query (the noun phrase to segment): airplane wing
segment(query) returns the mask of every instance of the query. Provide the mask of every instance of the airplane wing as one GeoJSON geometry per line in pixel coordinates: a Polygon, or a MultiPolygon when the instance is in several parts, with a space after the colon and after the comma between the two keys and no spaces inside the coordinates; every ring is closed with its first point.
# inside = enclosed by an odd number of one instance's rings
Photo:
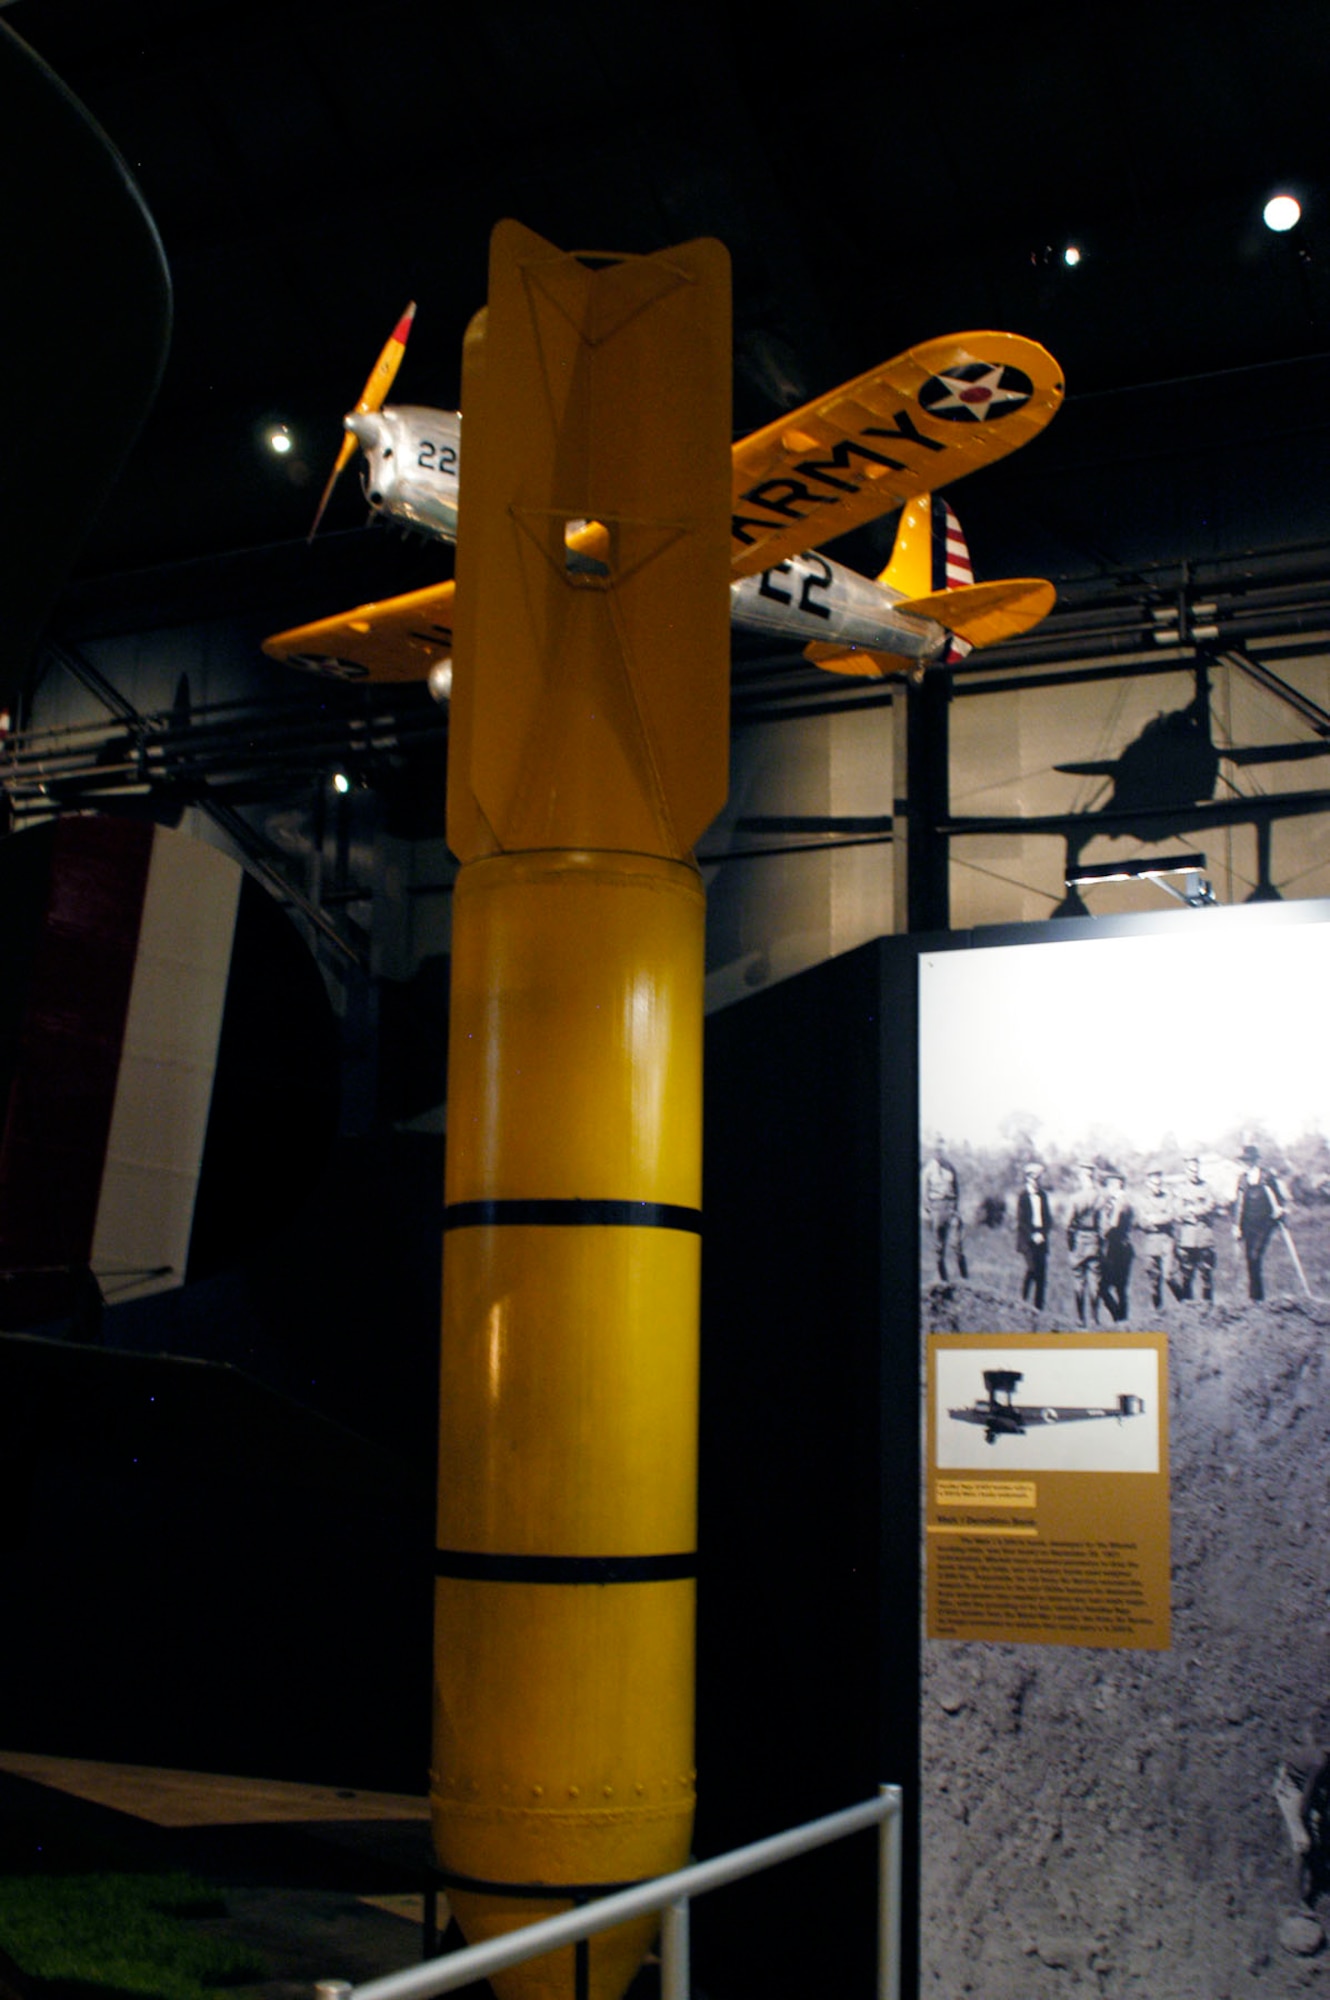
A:
{"type": "MultiPolygon", "coordinates": [[[[382,682],[424,681],[435,663],[452,655],[454,580],[449,580],[403,596],[371,603],[273,635],[262,642],[263,651],[276,660],[336,678],[382,682]]],[[[603,561],[608,549],[607,531],[599,523],[589,523],[567,538],[571,557],[593,566],[603,561]]]]}
{"type": "Polygon", "coordinates": [[[910,498],[941,487],[1025,444],[1049,422],[1062,402],[1064,387],[1058,363],[1041,345],[1023,337],[999,332],[972,332],[929,340],[757,431],[733,446],[732,575],[752,575],[892,510],[910,498]]]}
{"type": "Polygon", "coordinates": [[[264,652],[274,659],[348,680],[368,679],[383,682],[424,681],[432,665],[451,654],[454,583],[450,580],[401,596],[377,602],[276,634],[262,642],[264,652]]]}

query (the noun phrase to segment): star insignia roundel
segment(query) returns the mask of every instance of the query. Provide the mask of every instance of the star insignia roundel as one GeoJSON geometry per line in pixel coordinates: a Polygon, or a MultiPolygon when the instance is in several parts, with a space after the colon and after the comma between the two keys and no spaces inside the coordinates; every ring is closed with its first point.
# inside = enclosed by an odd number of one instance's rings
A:
{"type": "Polygon", "coordinates": [[[919,394],[920,406],[931,416],[951,421],[970,422],[994,421],[1015,411],[1028,401],[1033,391],[1033,384],[1028,376],[1015,367],[972,360],[928,378],[919,394]]]}

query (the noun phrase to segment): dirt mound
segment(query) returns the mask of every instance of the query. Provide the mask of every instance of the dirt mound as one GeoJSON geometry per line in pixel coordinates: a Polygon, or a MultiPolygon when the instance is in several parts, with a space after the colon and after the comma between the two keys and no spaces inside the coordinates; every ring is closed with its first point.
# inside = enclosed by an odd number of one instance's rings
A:
{"type": "MultiPolygon", "coordinates": [[[[1253,2000],[1330,1988],[1330,1958],[1299,1925],[1291,1844],[1271,1789],[1280,1760],[1294,1758],[1310,1733],[1330,1745],[1330,1387],[1326,1354],[1330,1304],[1284,1296],[1265,1303],[1174,1304],[1140,1326],[1164,1325],[1169,1341],[1174,1645],[1169,1653],[933,1643],[924,1645],[924,1993],[998,2000],[1051,2000],[1077,1988],[1117,2000],[1253,2000]]],[[[940,1331],[1045,1331],[1049,1321],[993,1291],[957,1283],[925,1295],[924,1320],[940,1331]]]]}
{"type": "Polygon", "coordinates": [[[987,1287],[958,1279],[950,1282],[937,1281],[928,1288],[924,1300],[925,1330],[941,1333],[952,1333],[972,1330],[987,1331],[992,1327],[1005,1332],[1037,1332],[1050,1330],[1046,1316],[987,1287]]]}

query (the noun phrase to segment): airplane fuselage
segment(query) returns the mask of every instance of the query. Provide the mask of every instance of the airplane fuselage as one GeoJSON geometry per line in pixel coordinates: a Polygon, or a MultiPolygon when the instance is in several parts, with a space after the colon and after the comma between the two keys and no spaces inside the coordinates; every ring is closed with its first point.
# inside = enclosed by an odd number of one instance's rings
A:
{"type": "Polygon", "coordinates": [[[461,413],[397,404],[371,414],[354,414],[346,419],[346,428],[359,440],[367,460],[362,482],[366,500],[377,516],[402,522],[446,541],[456,540],[460,455],[461,413]]]}
{"type": "Polygon", "coordinates": [[[1096,1420],[1115,1419],[1119,1422],[1144,1413],[1144,1400],[1135,1394],[1120,1394],[1113,1406],[1018,1405],[1011,1400],[1011,1390],[990,1388],[987,1395],[979,1398],[970,1406],[949,1409],[948,1414],[952,1420],[985,1428],[985,1441],[992,1445],[1000,1435],[1024,1436],[1028,1429],[1096,1420]]]}
{"type": "Polygon", "coordinates": [[[770,633],[773,637],[857,646],[905,655],[926,665],[947,645],[947,634],[936,621],[896,609],[902,597],[888,587],[836,563],[819,552],[809,551],[731,585],[732,622],[743,629],[770,633]]]}
{"type": "MultiPolygon", "coordinates": [[[[891,652],[927,665],[945,650],[949,635],[936,620],[898,610],[901,594],[812,550],[731,584],[733,624],[787,642],[836,644],[891,652]]],[[[396,405],[345,420],[365,452],[364,493],[370,508],[381,518],[402,523],[446,541],[456,540],[460,461],[461,414],[418,406],[396,405]]]]}

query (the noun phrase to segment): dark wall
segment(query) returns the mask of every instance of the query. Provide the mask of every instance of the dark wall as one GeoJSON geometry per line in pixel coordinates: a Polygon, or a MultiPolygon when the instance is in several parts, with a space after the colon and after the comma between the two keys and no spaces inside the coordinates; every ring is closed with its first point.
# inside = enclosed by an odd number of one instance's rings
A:
{"type": "Polygon", "coordinates": [[[442,1140],[383,1134],[339,1144],[309,1196],[247,1263],[204,1281],[106,1311],[102,1345],[88,1350],[12,1335],[0,1358],[0,1593],[6,1610],[0,1700],[9,1748],[423,1793],[429,1760],[433,1500],[437,1391],[442,1140]]]}
{"type": "Polygon", "coordinates": [[[28,1496],[30,1531],[0,1558],[6,1606],[6,1638],[0,1680],[7,1744],[12,1748],[114,1761],[297,1779],[419,1793],[426,1785],[430,1672],[430,1587],[427,1540],[403,1505],[376,1505],[364,1495],[152,1472],[127,1457],[119,1469],[51,1453],[40,1458],[28,1496]]]}
{"type": "MultiPolygon", "coordinates": [[[[890,941],[852,952],[710,1018],[707,1029],[697,1854],[708,1855],[868,1798],[882,1781],[903,1782],[912,1806],[917,1759],[918,1455],[915,1013],[913,952],[890,941]]],[[[695,1906],[697,1977],[710,2000],[736,1995],[872,1994],[875,1933],[873,1836],[860,1836],[695,1906]]]]}

